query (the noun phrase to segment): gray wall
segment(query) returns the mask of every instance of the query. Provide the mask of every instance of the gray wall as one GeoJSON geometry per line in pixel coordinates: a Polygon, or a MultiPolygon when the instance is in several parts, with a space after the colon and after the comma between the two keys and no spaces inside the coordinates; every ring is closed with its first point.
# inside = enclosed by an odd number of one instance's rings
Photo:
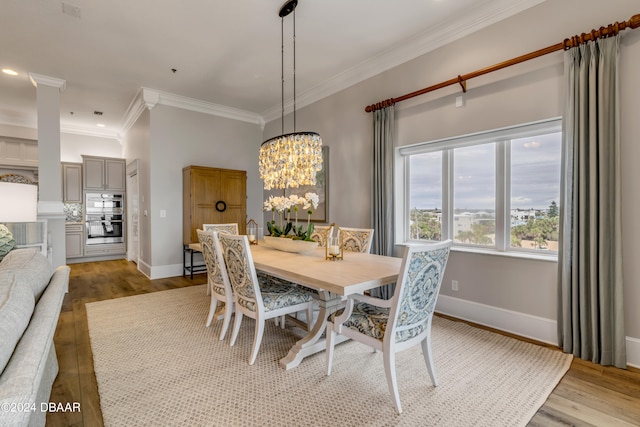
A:
{"type": "MultiPolygon", "coordinates": [[[[146,170],[151,184],[147,191],[141,179],[140,194],[146,195],[140,209],[148,211],[148,217],[141,218],[141,223],[147,223],[149,236],[141,234],[142,245],[151,245],[143,250],[144,262],[148,264],[146,273],[152,278],[182,275],[182,170],[184,166],[194,165],[243,170],[247,171],[247,214],[250,219],[261,217],[262,195],[262,183],[259,179],[257,162],[258,150],[261,140],[261,129],[258,125],[157,104],[148,114],[149,122],[138,125],[141,129],[148,127],[149,153],[138,153],[133,157],[133,149],[125,148],[127,161],[137,157],[141,159],[140,171],[146,170]],[[167,214],[165,218],[160,217],[160,210],[165,210],[167,214]]],[[[129,143],[130,130],[127,136],[127,147],[129,143]]]]}
{"type": "MultiPolygon", "coordinates": [[[[330,220],[344,226],[365,227],[370,225],[370,198],[372,116],[364,111],[365,106],[391,97],[395,97],[560,42],[567,37],[620,20],[626,20],[638,11],[635,2],[616,0],[606,2],[571,0],[549,0],[529,10],[395,68],[297,111],[298,130],[313,130],[320,133],[324,143],[330,147],[330,220]]],[[[455,97],[463,94],[459,86],[452,86],[396,105],[397,145],[404,145],[562,116],[563,52],[556,53],[469,81],[464,108],[455,108],[455,97]]],[[[441,295],[452,297],[472,308],[488,306],[505,313],[516,312],[535,320],[556,322],[556,262],[454,251],[451,256],[441,295]],[[451,280],[459,280],[459,292],[451,292],[451,280]]],[[[640,31],[625,33],[621,54],[623,151],[622,155],[625,300],[627,336],[640,338],[640,313],[632,302],[640,300],[640,266],[635,261],[640,250],[639,202],[634,193],[640,182],[640,174],[634,160],[640,158],[640,148],[635,142],[640,131],[637,116],[640,105],[640,88],[633,81],[640,72],[640,31]]],[[[263,140],[280,132],[280,121],[276,119],[265,126],[263,140]]]]}

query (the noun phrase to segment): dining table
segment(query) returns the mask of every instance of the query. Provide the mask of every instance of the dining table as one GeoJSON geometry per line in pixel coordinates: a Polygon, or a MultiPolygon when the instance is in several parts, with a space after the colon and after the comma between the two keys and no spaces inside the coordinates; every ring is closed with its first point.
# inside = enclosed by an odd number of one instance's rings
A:
{"type": "MultiPolygon", "coordinates": [[[[326,260],[325,248],[319,248],[303,253],[286,252],[269,247],[261,243],[251,246],[251,253],[256,270],[309,288],[317,292],[316,298],[319,306],[318,318],[306,335],[296,342],[285,357],[280,360],[280,365],[287,370],[298,366],[304,358],[324,350],[326,345],[324,335],[328,316],[344,306],[343,300],[350,294],[359,294],[377,287],[397,282],[401,264],[401,258],[356,252],[343,252],[343,260],[326,260]]],[[[340,335],[341,340],[347,340],[340,335]]]]}

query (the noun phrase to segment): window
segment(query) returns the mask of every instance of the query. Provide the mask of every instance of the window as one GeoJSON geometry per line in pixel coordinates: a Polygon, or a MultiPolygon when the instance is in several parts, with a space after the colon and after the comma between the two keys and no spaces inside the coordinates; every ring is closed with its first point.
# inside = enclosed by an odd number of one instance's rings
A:
{"type": "Polygon", "coordinates": [[[417,154],[409,159],[412,171],[410,187],[414,189],[410,194],[410,240],[442,240],[442,225],[441,218],[442,196],[442,152],[417,154]]]}
{"type": "Polygon", "coordinates": [[[476,134],[397,148],[401,181],[397,183],[397,194],[403,194],[396,209],[402,219],[398,223],[399,230],[397,234],[403,241],[434,241],[451,238],[456,246],[498,251],[523,252],[555,255],[557,251],[559,211],[561,148],[561,120],[555,119],[476,134]]]}
{"type": "Polygon", "coordinates": [[[495,246],[495,214],[496,192],[495,143],[490,143],[453,149],[453,162],[454,168],[453,191],[454,198],[453,209],[453,242],[489,246],[495,246]]]}

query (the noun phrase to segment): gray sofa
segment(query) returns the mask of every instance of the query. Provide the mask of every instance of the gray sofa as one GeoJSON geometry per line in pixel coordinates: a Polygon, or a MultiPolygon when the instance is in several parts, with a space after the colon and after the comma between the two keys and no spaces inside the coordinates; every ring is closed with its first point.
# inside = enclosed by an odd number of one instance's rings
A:
{"type": "Polygon", "coordinates": [[[34,248],[12,250],[0,261],[0,426],[44,426],[48,404],[53,382],[58,372],[58,364],[53,339],[64,295],[68,291],[69,275],[69,266],[61,266],[54,270],[47,258],[34,248]]]}

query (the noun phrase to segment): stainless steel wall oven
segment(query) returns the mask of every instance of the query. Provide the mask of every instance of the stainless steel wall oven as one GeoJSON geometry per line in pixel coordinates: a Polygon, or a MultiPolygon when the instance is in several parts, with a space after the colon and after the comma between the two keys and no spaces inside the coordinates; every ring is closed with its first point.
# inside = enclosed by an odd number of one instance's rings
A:
{"type": "Polygon", "coordinates": [[[87,245],[117,243],[124,243],[125,239],[125,227],[124,194],[120,193],[86,193],[85,201],[87,245]]]}

